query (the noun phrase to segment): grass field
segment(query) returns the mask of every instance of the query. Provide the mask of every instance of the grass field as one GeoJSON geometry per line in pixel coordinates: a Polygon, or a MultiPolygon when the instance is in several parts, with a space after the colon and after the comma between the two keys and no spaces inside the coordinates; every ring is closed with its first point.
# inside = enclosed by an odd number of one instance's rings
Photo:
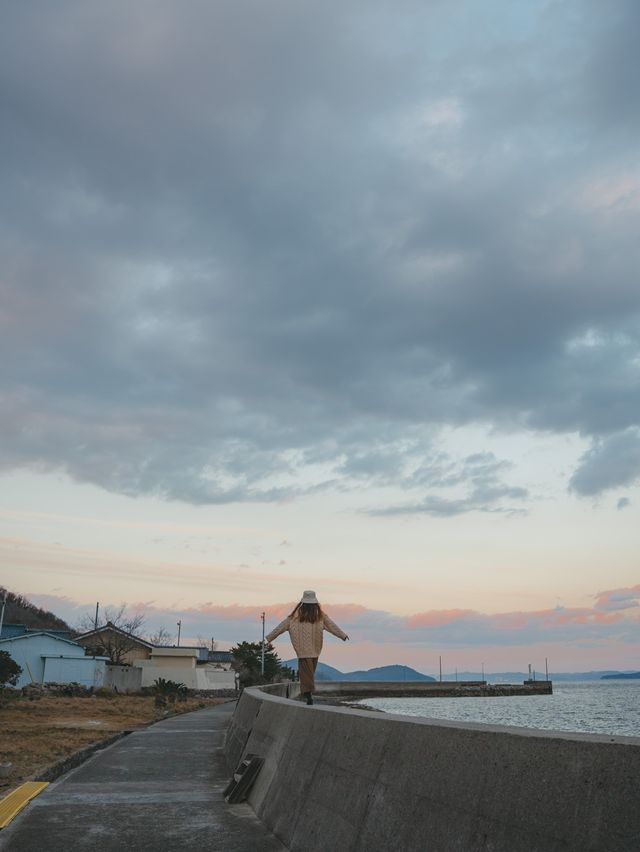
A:
{"type": "MultiPolygon", "coordinates": [[[[33,774],[91,744],[111,736],[117,732],[137,728],[164,717],[167,711],[156,707],[152,696],[113,695],[115,697],[46,697],[32,701],[22,696],[9,699],[0,699],[0,763],[10,762],[14,765],[8,778],[0,778],[0,799],[33,774]]],[[[170,714],[185,712],[221,703],[225,700],[197,697],[171,705],[170,714]]]]}

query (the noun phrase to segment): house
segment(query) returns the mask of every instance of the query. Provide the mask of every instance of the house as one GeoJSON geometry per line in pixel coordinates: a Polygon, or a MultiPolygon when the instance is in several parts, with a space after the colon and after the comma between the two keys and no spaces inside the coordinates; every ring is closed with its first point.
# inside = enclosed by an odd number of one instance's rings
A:
{"type": "Polygon", "coordinates": [[[232,669],[233,657],[231,651],[216,651],[208,651],[207,661],[217,667],[229,671],[232,669]]]}
{"type": "Polygon", "coordinates": [[[114,665],[136,665],[141,661],[148,660],[155,645],[118,627],[111,622],[107,622],[104,626],[84,633],[76,637],[75,641],[84,647],[91,654],[105,655],[114,665]]]}
{"type": "Polygon", "coordinates": [[[203,649],[196,647],[164,647],[158,646],[152,648],[150,658],[146,660],[139,660],[136,665],[142,668],[142,687],[152,686],[156,679],[161,678],[183,684],[190,689],[211,691],[235,688],[235,673],[219,668],[207,660],[207,654],[203,654],[203,649]]]}
{"type": "Polygon", "coordinates": [[[0,639],[11,638],[25,634],[29,631],[25,625],[19,624],[8,623],[4,622],[0,634],[0,639]]]}
{"type": "Polygon", "coordinates": [[[84,647],[72,641],[44,631],[24,633],[0,640],[0,650],[6,651],[21,668],[22,672],[17,683],[18,688],[33,683],[78,683],[90,687],[99,687],[104,683],[106,658],[102,656],[86,656],[84,647]]]}
{"type": "Polygon", "coordinates": [[[8,623],[4,622],[0,634],[0,639],[9,638],[29,633],[38,633],[45,632],[51,635],[72,640],[72,631],[47,628],[30,628],[23,624],[8,623]]]}

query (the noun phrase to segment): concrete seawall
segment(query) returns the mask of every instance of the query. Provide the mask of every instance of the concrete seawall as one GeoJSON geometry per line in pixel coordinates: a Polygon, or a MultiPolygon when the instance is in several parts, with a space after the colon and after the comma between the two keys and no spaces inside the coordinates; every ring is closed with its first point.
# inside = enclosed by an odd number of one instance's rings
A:
{"type": "Polygon", "coordinates": [[[226,735],[225,754],[231,770],[248,751],[266,759],[248,799],[257,814],[289,849],[307,852],[389,852],[417,850],[421,852],[556,852],[636,852],[640,847],[640,738],[579,735],[424,720],[335,707],[307,706],[282,696],[296,696],[297,684],[244,690],[226,735]]]}

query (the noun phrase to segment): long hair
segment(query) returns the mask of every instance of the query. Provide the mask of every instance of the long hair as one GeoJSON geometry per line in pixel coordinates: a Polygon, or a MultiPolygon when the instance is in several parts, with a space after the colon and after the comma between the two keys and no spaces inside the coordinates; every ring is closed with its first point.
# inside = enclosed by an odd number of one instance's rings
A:
{"type": "Polygon", "coordinates": [[[290,617],[297,617],[300,622],[316,623],[322,619],[323,614],[319,604],[312,604],[299,602],[292,612],[290,617]]]}

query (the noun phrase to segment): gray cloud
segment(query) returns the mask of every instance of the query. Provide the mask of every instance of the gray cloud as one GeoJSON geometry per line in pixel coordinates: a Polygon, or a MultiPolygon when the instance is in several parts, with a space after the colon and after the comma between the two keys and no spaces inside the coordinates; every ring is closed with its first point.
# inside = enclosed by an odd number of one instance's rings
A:
{"type": "MultiPolygon", "coordinates": [[[[593,496],[612,488],[631,485],[640,478],[640,428],[632,428],[599,440],[583,455],[576,470],[571,479],[570,484],[571,489],[582,496],[593,496]]],[[[618,503],[618,508],[623,508],[630,502],[626,497],[618,503]]]]}
{"type": "Polygon", "coordinates": [[[410,503],[371,510],[371,515],[410,515],[423,514],[438,517],[452,517],[472,511],[494,512],[510,514],[521,514],[523,510],[520,502],[528,496],[528,490],[518,486],[510,486],[502,481],[503,474],[513,466],[509,463],[498,459],[491,453],[473,454],[459,461],[440,453],[434,460],[427,460],[402,482],[403,487],[407,492],[426,487],[430,489],[427,496],[410,503]],[[512,505],[511,501],[517,501],[516,506],[512,505]]]}
{"type": "Polygon", "coordinates": [[[279,0],[269,4],[69,3],[15,5],[5,12],[0,42],[2,316],[0,320],[2,467],[64,468],[73,476],[125,494],[152,493],[195,503],[283,499],[313,490],[391,484],[428,491],[411,509],[439,515],[502,506],[527,495],[494,477],[480,482],[469,464],[457,471],[462,496],[444,497],[436,448],[439,428],[474,423],[582,434],[595,442],[571,482],[577,494],[596,493],[600,483],[623,484],[605,448],[639,424],[640,297],[635,125],[628,82],[637,78],[640,60],[628,37],[637,16],[636,4],[533,3],[504,15],[505,3],[489,3],[480,16],[475,3],[335,3],[326,10],[279,0]],[[420,453],[430,462],[418,473],[413,462],[420,453]]]}

